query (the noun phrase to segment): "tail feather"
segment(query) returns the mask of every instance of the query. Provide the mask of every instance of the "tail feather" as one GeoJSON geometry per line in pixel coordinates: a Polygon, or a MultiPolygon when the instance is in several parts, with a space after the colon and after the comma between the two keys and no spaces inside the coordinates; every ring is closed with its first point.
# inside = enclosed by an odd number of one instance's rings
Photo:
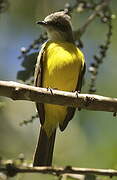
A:
{"type": "Polygon", "coordinates": [[[56,130],[55,129],[50,137],[48,137],[43,127],[41,127],[40,132],[38,143],[36,149],[36,151],[34,157],[33,166],[51,166],[52,164],[53,153],[54,147],[55,138],[56,134],[56,130]]]}

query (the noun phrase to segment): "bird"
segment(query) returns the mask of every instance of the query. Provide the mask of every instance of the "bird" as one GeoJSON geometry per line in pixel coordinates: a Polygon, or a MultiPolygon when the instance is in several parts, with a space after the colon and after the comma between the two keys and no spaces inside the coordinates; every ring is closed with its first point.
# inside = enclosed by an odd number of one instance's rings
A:
{"type": "MultiPolygon", "coordinates": [[[[35,67],[34,82],[34,86],[39,87],[50,89],[55,89],[65,91],[73,92],[77,91],[77,92],[81,91],[82,83],[85,71],[85,59],[83,54],[79,48],[75,44],[72,27],[71,21],[71,17],[64,11],[58,11],[60,12],[55,12],[49,15],[43,20],[36,23],[40,25],[47,31],[48,40],[42,45],[41,49],[37,58],[37,62],[35,67]]],[[[54,146],[57,128],[59,127],[61,131],[64,131],[68,124],[71,119],[73,118],[76,108],[50,104],[36,103],[37,111],[39,115],[40,121],[40,132],[36,149],[33,160],[33,166],[52,166],[52,162],[53,156],[54,146]]]]}

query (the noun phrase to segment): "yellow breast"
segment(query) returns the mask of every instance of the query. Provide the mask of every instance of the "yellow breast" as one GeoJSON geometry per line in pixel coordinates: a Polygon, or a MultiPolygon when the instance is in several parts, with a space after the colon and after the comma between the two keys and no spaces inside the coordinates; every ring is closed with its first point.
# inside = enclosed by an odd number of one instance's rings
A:
{"type": "Polygon", "coordinates": [[[49,41],[46,45],[45,50],[43,62],[44,62],[43,67],[43,87],[48,87],[58,89],[60,90],[71,91],[75,90],[77,84],[78,78],[79,73],[81,69],[82,59],[82,54],[80,51],[74,44],[65,42],[64,43],[58,42],[53,42],[49,41]]]}
{"type": "MultiPolygon", "coordinates": [[[[54,42],[50,41],[46,44],[43,56],[43,75],[42,86],[48,88],[63,90],[68,91],[74,91],[76,88],[79,74],[81,70],[81,66],[84,62],[83,56],[81,52],[74,44],[65,42],[64,43],[58,42],[54,42]]],[[[48,136],[50,136],[53,129],[57,127],[58,124],[63,122],[66,116],[67,112],[67,107],[57,105],[45,104],[44,103],[45,114],[45,118],[44,127],[48,136]]]]}

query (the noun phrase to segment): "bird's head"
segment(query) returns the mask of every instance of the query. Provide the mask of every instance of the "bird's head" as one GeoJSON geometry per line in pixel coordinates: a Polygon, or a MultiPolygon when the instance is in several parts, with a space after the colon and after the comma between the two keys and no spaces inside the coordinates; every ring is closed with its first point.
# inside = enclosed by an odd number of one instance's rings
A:
{"type": "Polygon", "coordinates": [[[67,12],[61,11],[60,12],[56,12],[49,15],[42,21],[38,21],[37,24],[39,24],[46,28],[47,34],[48,34],[48,38],[55,41],[57,40],[58,41],[64,41],[73,42],[73,35],[72,31],[71,20],[70,16],[65,13],[67,12]]]}

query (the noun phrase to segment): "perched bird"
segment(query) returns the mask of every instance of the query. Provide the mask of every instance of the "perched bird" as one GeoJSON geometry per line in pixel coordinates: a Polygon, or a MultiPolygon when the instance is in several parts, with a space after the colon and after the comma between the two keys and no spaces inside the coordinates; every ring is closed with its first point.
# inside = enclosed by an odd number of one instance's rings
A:
{"type": "MultiPolygon", "coordinates": [[[[60,12],[56,12],[46,17],[43,21],[39,21],[38,24],[42,25],[46,29],[48,37],[48,41],[43,44],[38,57],[36,66],[35,71],[35,80],[34,85],[38,87],[42,87],[66,91],[80,91],[81,89],[83,76],[85,71],[85,62],[84,57],[81,51],[76,46],[74,42],[72,29],[70,17],[66,12],[62,11],[60,12]]],[[[75,112],[75,108],[71,107],[56,105],[38,103],[36,104],[40,120],[41,126],[39,138],[35,152],[33,166],[51,166],[52,162],[53,153],[56,131],[57,127],[59,126],[61,131],[65,129],[67,125],[72,118],[75,112]]]]}

